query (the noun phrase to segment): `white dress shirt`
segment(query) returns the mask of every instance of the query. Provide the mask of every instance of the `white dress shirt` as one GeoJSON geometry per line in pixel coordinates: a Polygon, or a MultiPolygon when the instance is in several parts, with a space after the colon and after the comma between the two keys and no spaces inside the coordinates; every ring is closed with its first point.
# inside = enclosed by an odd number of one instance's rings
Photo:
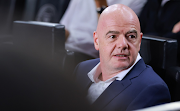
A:
{"type": "MultiPolygon", "coordinates": [[[[81,52],[96,58],[99,57],[99,53],[94,47],[93,37],[93,33],[96,29],[98,21],[98,18],[96,10],[96,6],[94,0],[71,0],[69,5],[67,9],[60,22],[60,24],[66,25],[65,26],[65,27],[70,33],[70,34],[65,44],[65,48],[68,50],[74,51],[81,52]]],[[[108,5],[117,4],[115,3],[120,3],[128,6],[134,10],[137,15],[139,14],[142,8],[146,2],[148,0],[107,0],[108,5]]]]}
{"type": "Polygon", "coordinates": [[[100,65],[102,64],[98,63],[88,74],[88,76],[93,83],[91,85],[88,90],[88,94],[87,97],[90,103],[92,104],[103,92],[114,80],[119,80],[120,82],[133,67],[141,58],[140,54],[138,52],[138,55],[135,62],[134,63],[131,67],[127,69],[122,71],[118,74],[115,76],[105,81],[102,81],[97,78],[99,77],[101,73],[101,70],[100,65]]]}

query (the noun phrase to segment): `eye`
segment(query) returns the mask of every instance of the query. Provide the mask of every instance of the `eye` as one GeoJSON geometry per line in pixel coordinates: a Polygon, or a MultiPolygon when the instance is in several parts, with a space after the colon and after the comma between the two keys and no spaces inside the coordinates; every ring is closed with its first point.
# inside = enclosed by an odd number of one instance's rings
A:
{"type": "Polygon", "coordinates": [[[128,35],[128,38],[133,39],[137,37],[134,35],[128,35]]]}
{"type": "Polygon", "coordinates": [[[110,38],[113,39],[117,37],[115,35],[111,35],[110,38]]]}

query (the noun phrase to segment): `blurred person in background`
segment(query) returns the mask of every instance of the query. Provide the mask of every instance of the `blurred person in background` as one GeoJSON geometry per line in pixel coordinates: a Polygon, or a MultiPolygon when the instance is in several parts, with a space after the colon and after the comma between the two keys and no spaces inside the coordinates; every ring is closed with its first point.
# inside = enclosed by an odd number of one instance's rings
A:
{"type": "MultiPolygon", "coordinates": [[[[177,43],[180,44],[180,6],[180,1],[178,0],[148,0],[139,16],[141,27],[141,29],[144,35],[151,35],[164,37],[176,39],[179,42],[177,43]]],[[[180,45],[179,46],[178,44],[178,55],[179,57],[180,55],[180,45]]],[[[180,65],[180,60],[178,56],[178,64],[180,65]]]]}

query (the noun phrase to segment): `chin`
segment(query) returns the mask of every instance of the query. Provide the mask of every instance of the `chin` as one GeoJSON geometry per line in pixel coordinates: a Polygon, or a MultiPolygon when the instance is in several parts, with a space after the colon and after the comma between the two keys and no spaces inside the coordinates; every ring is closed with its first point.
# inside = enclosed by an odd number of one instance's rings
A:
{"type": "Polygon", "coordinates": [[[129,68],[131,66],[127,64],[120,64],[116,66],[115,65],[116,69],[120,70],[124,70],[129,68]]]}

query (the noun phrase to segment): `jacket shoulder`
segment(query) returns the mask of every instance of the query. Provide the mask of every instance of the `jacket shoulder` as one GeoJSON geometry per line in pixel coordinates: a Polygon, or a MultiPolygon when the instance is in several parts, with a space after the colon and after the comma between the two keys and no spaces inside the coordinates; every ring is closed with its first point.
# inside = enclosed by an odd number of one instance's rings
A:
{"type": "Polygon", "coordinates": [[[97,59],[93,59],[84,61],[79,63],[76,67],[73,75],[78,76],[79,74],[82,75],[86,74],[92,70],[100,61],[100,60],[98,57],[97,59]]]}

